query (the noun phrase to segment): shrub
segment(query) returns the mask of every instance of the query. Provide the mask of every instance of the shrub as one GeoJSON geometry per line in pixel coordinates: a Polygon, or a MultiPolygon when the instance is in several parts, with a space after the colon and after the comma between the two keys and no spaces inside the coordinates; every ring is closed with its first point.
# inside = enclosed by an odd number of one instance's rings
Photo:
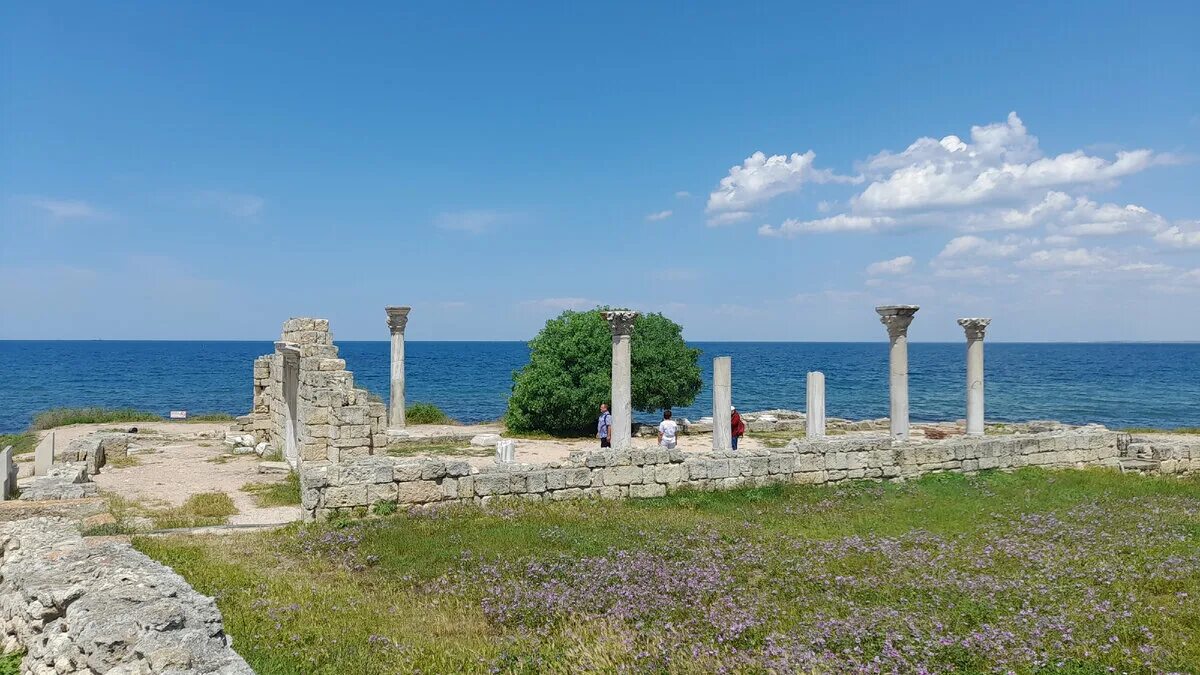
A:
{"type": "Polygon", "coordinates": [[[165,418],[159,414],[127,408],[123,409],[112,409],[97,407],[87,407],[85,408],[57,408],[39,413],[33,419],[30,429],[34,431],[39,431],[74,424],[127,422],[152,421],[161,421],[165,418]]]}
{"type": "Polygon", "coordinates": [[[374,504],[373,509],[374,514],[380,516],[386,516],[394,514],[397,511],[398,507],[397,503],[393,501],[386,501],[380,500],[374,504]]]}
{"type": "Polygon", "coordinates": [[[192,422],[233,422],[236,418],[234,415],[222,412],[211,412],[190,415],[183,421],[192,422]]]}
{"type": "Polygon", "coordinates": [[[422,403],[418,402],[406,407],[405,417],[407,424],[453,424],[454,420],[443,411],[435,405],[428,403],[422,403]]]}
{"type": "Polygon", "coordinates": [[[17,455],[31,452],[35,449],[38,442],[38,437],[36,433],[30,432],[25,432],[20,434],[0,434],[0,450],[7,446],[13,446],[13,455],[17,455]]]}
{"type": "MultiPolygon", "coordinates": [[[[520,433],[539,431],[559,435],[585,434],[591,429],[600,403],[609,401],[611,386],[611,333],[606,321],[598,309],[585,312],[567,311],[549,322],[530,343],[530,363],[514,376],[514,384],[505,421],[510,430],[520,433]]],[[[660,313],[640,315],[635,322],[631,340],[632,404],[634,409],[646,412],[691,404],[702,385],[698,361],[700,350],[686,346],[680,326],[660,313]]]]}

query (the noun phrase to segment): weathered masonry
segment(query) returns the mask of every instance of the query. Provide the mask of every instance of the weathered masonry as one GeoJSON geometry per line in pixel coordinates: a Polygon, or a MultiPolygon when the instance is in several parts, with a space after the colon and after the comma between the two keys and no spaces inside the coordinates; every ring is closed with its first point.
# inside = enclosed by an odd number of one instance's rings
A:
{"type": "Polygon", "coordinates": [[[353,376],[333,343],[327,319],[293,318],[285,322],[274,353],[257,358],[253,365],[254,392],[252,413],[239,419],[242,429],[269,443],[293,468],[312,461],[338,462],[373,455],[387,446],[387,409],[382,400],[372,400],[365,389],[355,388],[353,376]]]}
{"type": "Polygon", "coordinates": [[[310,463],[300,470],[304,519],[310,520],[345,513],[361,513],[381,501],[405,506],[441,503],[482,503],[500,497],[536,500],[648,498],[662,496],[681,489],[724,490],[780,484],[822,484],[854,479],[902,480],[936,472],[967,472],[1035,466],[1060,468],[1109,467],[1161,473],[1187,473],[1200,471],[1200,443],[1159,447],[1126,434],[1091,426],[1054,432],[982,437],[963,436],[935,441],[900,440],[884,435],[797,439],[780,449],[731,452],[688,453],[660,448],[573,452],[568,461],[539,464],[498,464],[475,468],[464,461],[422,458],[369,457],[336,464],[310,463]]]}

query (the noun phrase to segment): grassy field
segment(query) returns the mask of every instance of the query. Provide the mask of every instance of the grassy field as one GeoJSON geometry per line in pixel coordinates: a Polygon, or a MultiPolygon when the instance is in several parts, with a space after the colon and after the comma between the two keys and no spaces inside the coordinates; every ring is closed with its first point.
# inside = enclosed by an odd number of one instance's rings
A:
{"type": "Polygon", "coordinates": [[[1028,469],[1014,473],[942,474],[906,484],[856,484],[687,494],[621,503],[518,503],[289,528],[272,533],[204,538],[137,538],[135,546],[175,568],[203,592],[216,596],[235,647],[259,673],[527,672],[878,672],[1088,672],[1196,671],[1200,658],[1200,481],[1145,478],[1098,470],[1053,472],[1028,469]]]}

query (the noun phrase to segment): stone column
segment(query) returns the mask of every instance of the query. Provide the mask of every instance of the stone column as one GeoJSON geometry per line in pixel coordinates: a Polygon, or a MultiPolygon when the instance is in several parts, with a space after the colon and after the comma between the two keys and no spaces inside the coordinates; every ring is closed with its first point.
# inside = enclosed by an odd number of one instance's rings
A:
{"type": "Polygon", "coordinates": [[[612,427],[610,431],[610,441],[613,449],[628,449],[631,441],[632,410],[631,399],[631,336],[635,320],[640,313],[624,309],[602,312],[609,324],[612,336],[611,403],[612,427]]]}
{"type": "Polygon", "coordinates": [[[388,324],[391,334],[390,371],[390,384],[389,429],[401,430],[406,426],[405,395],[405,356],[404,333],[407,322],[407,318],[411,308],[407,306],[390,306],[385,308],[388,324]]]}
{"type": "Polygon", "coordinates": [[[55,453],[55,431],[50,431],[39,443],[35,448],[34,463],[34,476],[45,476],[53,464],[55,453]]]}
{"type": "Polygon", "coordinates": [[[825,401],[825,380],[823,372],[807,372],[807,381],[806,392],[807,396],[806,417],[806,437],[811,438],[821,438],[825,436],[826,432],[825,401]]]}
{"type": "Polygon", "coordinates": [[[967,341],[967,364],[966,371],[967,385],[966,435],[979,436],[984,435],[984,353],[983,342],[986,329],[990,322],[991,318],[961,318],[956,322],[964,328],[967,341]]]}
{"type": "Polygon", "coordinates": [[[887,329],[890,342],[889,366],[890,374],[890,426],[892,438],[899,440],[907,440],[909,433],[908,370],[907,331],[919,307],[915,305],[891,305],[875,307],[881,321],[887,329]]]}
{"type": "Polygon", "coordinates": [[[713,447],[714,451],[728,451],[732,449],[731,420],[732,394],[731,389],[731,356],[714,357],[713,366],[713,447]]]}

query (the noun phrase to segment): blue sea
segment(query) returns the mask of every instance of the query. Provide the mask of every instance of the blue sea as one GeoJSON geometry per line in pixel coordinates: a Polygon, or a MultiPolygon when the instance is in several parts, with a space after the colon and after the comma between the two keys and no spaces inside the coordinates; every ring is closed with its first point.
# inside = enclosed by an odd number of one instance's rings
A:
{"type": "MultiPolygon", "coordinates": [[[[274,350],[271,342],[95,341],[0,341],[0,434],[24,430],[35,412],[61,406],[130,407],[164,413],[174,409],[242,414],[251,407],[251,360],[274,350]]],[[[1114,427],[1141,426],[1165,427],[1200,426],[1200,343],[986,343],[986,403],[988,420],[1056,419],[1072,423],[1098,422],[1114,427]]],[[[855,419],[887,416],[887,343],[699,343],[705,388],[692,406],[675,410],[677,415],[694,419],[711,414],[711,359],[722,354],[732,356],[734,401],[742,411],[774,408],[805,409],[805,374],[812,369],[826,372],[828,415],[855,419]]],[[[432,402],[463,422],[493,421],[503,415],[514,372],[528,361],[528,348],[524,342],[407,342],[407,401],[432,402]]],[[[924,421],[956,420],[965,416],[965,343],[914,343],[910,345],[910,398],[912,419],[924,421]]],[[[337,343],[358,384],[386,397],[389,377],[388,342],[341,342],[337,343]]]]}

